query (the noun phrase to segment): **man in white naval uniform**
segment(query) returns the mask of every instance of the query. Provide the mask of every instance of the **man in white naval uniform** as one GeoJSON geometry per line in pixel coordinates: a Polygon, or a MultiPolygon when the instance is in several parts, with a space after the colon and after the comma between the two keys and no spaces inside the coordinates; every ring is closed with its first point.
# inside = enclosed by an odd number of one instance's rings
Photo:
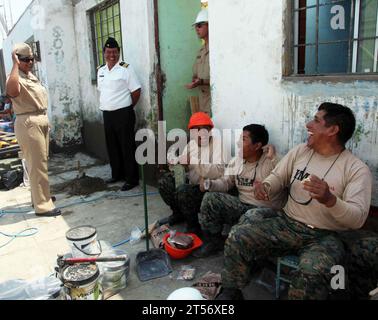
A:
{"type": "Polygon", "coordinates": [[[111,169],[111,178],[106,182],[111,183],[123,180],[126,182],[120,190],[124,191],[130,190],[139,184],[138,166],[135,159],[135,113],[134,108],[140,98],[141,90],[141,86],[132,67],[127,63],[119,61],[120,57],[120,48],[117,42],[114,38],[109,38],[106,42],[104,48],[104,55],[106,64],[98,68],[97,76],[98,88],[100,92],[100,108],[103,112],[105,135],[107,148],[111,169]]]}

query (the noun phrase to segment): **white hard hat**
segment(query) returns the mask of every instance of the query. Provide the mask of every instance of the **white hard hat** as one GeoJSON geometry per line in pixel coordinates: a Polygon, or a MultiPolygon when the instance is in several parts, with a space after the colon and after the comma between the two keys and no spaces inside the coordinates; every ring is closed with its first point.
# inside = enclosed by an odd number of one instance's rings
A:
{"type": "Polygon", "coordinates": [[[208,10],[206,9],[202,9],[198,14],[196,20],[193,24],[194,25],[198,23],[204,22],[208,22],[208,10]]]}
{"type": "Polygon", "coordinates": [[[181,288],[174,291],[168,296],[167,300],[205,300],[201,294],[200,291],[194,288],[188,287],[183,287],[185,288],[181,288]]]}

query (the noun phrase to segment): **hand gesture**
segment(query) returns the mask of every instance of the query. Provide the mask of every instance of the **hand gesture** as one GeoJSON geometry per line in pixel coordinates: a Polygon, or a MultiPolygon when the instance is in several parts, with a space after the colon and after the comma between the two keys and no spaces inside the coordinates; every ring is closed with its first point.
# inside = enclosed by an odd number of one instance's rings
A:
{"type": "Polygon", "coordinates": [[[336,202],[336,197],[330,192],[328,184],[323,180],[314,175],[309,175],[311,176],[303,181],[302,181],[304,189],[304,190],[308,191],[311,197],[321,203],[328,207],[332,207],[336,202]]]}
{"type": "Polygon", "coordinates": [[[200,84],[200,79],[198,78],[194,78],[192,82],[188,84],[187,84],[184,86],[188,89],[193,89],[199,86],[200,84]]]}
{"type": "Polygon", "coordinates": [[[254,194],[256,199],[262,201],[269,201],[269,197],[267,192],[263,183],[259,182],[255,182],[254,185],[254,194]]]}
{"type": "Polygon", "coordinates": [[[265,145],[262,149],[263,149],[263,152],[267,153],[267,158],[271,160],[276,156],[276,151],[275,146],[271,144],[269,144],[265,145]]]}
{"type": "Polygon", "coordinates": [[[12,56],[13,64],[19,66],[20,64],[20,62],[15,50],[13,51],[12,52],[12,56]]]}

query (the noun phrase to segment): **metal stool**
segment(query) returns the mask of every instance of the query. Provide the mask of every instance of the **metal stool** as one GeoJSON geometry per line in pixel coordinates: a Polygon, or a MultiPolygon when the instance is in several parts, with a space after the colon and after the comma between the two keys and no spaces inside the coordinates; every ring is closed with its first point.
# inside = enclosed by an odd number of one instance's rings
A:
{"type": "Polygon", "coordinates": [[[283,281],[290,284],[291,280],[285,277],[281,277],[281,266],[285,266],[295,269],[293,270],[297,270],[299,266],[299,256],[289,255],[287,256],[277,258],[277,263],[276,284],[276,299],[279,299],[280,295],[280,281],[283,281]]]}

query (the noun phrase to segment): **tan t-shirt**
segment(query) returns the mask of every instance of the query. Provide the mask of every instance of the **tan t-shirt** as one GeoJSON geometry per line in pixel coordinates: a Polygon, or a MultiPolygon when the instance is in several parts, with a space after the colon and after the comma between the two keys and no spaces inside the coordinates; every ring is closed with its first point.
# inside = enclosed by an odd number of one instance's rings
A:
{"type": "Polygon", "coordinates": [[[16,98],[11,98],[14,111],[16,115],[20,115],[20,114],[37,112],[46,110],[48,106],[48,96],[47,91],[40,82],[37,77],[30,73],[27,76],[24,72],[20,71],[19,72],[20,93],[16,98]]]}
{"type": "Polygon", "coordinates": [[[271,172],[275,167],[278,162],[277,157],[273,159],[268,159],[265,151],[259,161],[252,163],[246,161],[239,157],[233,158],[229,163],[222,178],[216,180],[212,180],[211,182],[209,191],[216,192],[226,192],[235,186],[236,186],[239,192],[239,200],[244,203],[255,205],[261,207],[270,207],[280,209],[283,207],[286,201],[286,197],[284,192],[278,194],[269,201],[260,201],[255,198],[254,193],[255,184],[259,182],[261,183],[271,172]]]}
{"type": "MultiPolygon", "coordinates": [[[[193,77],[197,77],[206,80],[210,80],[209,52],[208,46],[202,46],[197,55],[195,62],[193,66],[193,77]]],[[[209,86],[199,86],[199,103],[200,111],[206,112],[211,115],[211,95],[209,86]]]]}
{"type": "Polygon", "coordinates": [[[220,177],[224,174],[224,170],[227,162],[224,155],[222,151],[222,147],[220,143],[214,143],[214,136],[208,145],[203,146],[199,147],[195,141],[191,140],[187,145],[183,151],[181,158],[189,155],[188,176],[189,180],[191,184],[199,184],[200,178],[207,179],[216,179],[220,177]]]}
{"type": "Polygon", "coordinates": [[[278,164],[271,174],[264,181],[269,194],[273,195],[284,187],[289,186],[292,181],[291,188],[291,195],[296,201],[304,203],[310,199],[309,193],[303,189],[302,181],[310,175],[315,175],[321,179],[326,175],[324,179],[328,184],[331,192],[337,197],[337,202],[333,207],[328,208],[314,199],[307,205],[303,205],[296,203],[290,196],[284,210],[289,217],[316,228],[338,231],[336,230],[358,229],[363,225],[368,215],[370,206],[372,185],[372,176],[368,166],[355,156],[348,149],[342,152],[337,160],[338,154],[326,157],[314,152],[303,143],[290,151],[278,164]],[[307,164],[307,169],[304,170],[307,164]]]}

